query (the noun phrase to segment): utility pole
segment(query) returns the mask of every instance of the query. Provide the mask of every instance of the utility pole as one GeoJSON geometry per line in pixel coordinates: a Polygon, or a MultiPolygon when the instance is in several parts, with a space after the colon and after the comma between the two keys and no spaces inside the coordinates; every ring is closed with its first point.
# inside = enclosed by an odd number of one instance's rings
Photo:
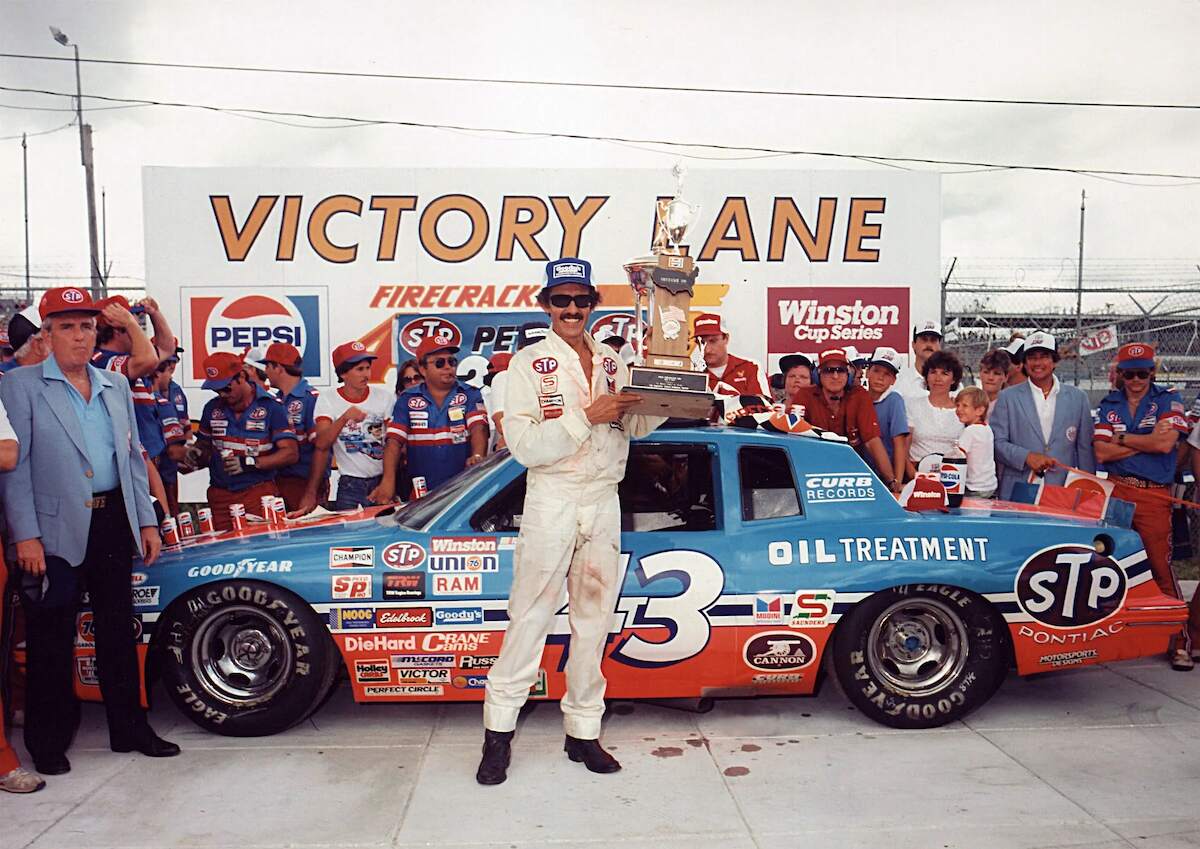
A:
{"type": "Polygon", "coordinates": [[[25,257],[25,289],[26,307],[32,302],[32,296],[30,270],[29,229],[28,194],[28,179],[26,134],[22,133],[23,180],[24,210],[24,235],[25,257]]]}
{"type": "Polygon", "coordinates": [[[72,44],[66,34],[54,27],[50,27],[53,38],[63,46],[72,46],[74,53],[76,79],[77,83],[76,118],[80,131],[81,161],[85,171],[89,236],[91,291],[93,299],[99,299],[106,296],[106,288],[101,273],[98,243],[93,164],[92,127],[83,123],[80,67],[78,45],[72,44]]]}
{"type": "Polygon", "coordinates": [[[102,254],[102,268],[103,272],[102,277],[107,289],[107,281],[109,269],[107,258],[107,226],[106,203],[106,189],[102,185],[101,196],[101,232],[102,254]]]}
{"type": "Polygon", "coordinates": [[[1077,299],[1076,322],[1076,352],[1074,368],[1074,385],[1079,386],[1079,371],[1081,356],[1082,318],[1082,293],[1083,289],[1082,274],[1084,251],[1084,228],[1086,193],[1084,189],[1081,193],[1080,220],[1079,251],[1077,270],[1077,299]]]}
{"type": "Polygon", "coordinates": [[[945,278],[941,282],[940,314],[939,319],[939,323],[945,330],[946,316],[947,288],[955,268],[958,257],[954,257],[945,278]]]}

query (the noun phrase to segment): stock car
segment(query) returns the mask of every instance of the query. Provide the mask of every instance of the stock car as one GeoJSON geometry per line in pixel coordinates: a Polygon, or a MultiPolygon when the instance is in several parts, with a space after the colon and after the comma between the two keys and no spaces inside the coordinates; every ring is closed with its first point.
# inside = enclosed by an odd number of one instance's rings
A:
{"type": "MultiPolygon", "coordinates": [[[[623,484],[622,591],[615,608],[603,667],[612,699],[811,694],[830,672],[859,711],[890,727],[928,728],[956,720],[991,697],[1010,669],[1027,674],[1162,653],[1187,616],[1185,605],[1158,592],[1139,537],[1127,528],[1017,504],[969,501],[950,511],[907,512],[845,442],[729,427],[665,429],[633,443],[623,484]]],[[[515,541],[521,518],[526,471],[503,451],[457,476],[425,498],[401,507],[349,512],[280,531],[256,530],[193,541],[134,573],[135,615],[144,665],[183,713],[211,732],[239,737],[280,732],[317,710],[344,670],[357,701],[478,701],[503,639],[515,541]]],[[[564,604],[551,630],[532,698],[560,698],[569,636],[564,604]]],[[[98,699],[87,611],[78,622],[77,690],[98,699]]]]}

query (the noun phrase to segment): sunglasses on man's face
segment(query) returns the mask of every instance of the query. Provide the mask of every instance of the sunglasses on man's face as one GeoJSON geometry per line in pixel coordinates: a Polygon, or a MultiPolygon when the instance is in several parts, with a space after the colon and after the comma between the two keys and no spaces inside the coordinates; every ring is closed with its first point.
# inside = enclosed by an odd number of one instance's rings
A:
{"type": "Polygon", "coordinates": [[[426,367],[443,368],[448,365],[452,367],[457,366],[459,360],[454,356],[428,358],[426,361],[426,367]]]}
{"type": "Polygon", "coordinates": [[[577,307],[581,309],[588,309],[594,306],[596,302],[596,297],[594,293],[588,293],[573,295],[563,294],[550,294],[549,299],[550,306],[560,309],[565,309],[573,303],[577,307]]]}
{"type": "Polygon", "coordinates": [[[848,373],[848,368],[844,366],[831,366],[827,367],[823,367],[819,370],[821,374],[844,374],[848,373]]]}
{"type": "Polygon", "coordinates": [[[1130,379],[1145,380],[1150,378],[1151,374],[1151,370],[1141,369],[1134,369],[1132,370],[1122,370],[1121,373],[1122,377],[1126,379],[1130,379]]]}
{"type": "Polygon", "coordinates": [[[216,392],[219,396],[232,392],[233,388],[239,383],[243,376],[239,374],[234,377],[229,384],[224,387],[217,389],[216,392]]]}

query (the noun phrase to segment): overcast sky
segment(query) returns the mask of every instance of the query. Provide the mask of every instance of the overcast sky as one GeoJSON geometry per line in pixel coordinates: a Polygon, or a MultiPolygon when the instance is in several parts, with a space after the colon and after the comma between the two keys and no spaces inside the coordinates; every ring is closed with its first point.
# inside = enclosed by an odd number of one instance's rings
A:
{"type": "MultiPolygon", "coordinates": [[[[79,44],[83,57],[467,76],[933,96],[1200,103],[1200,2],[921,2],[653,3],[350,3],[264,2],[0,2],[0,52],[69,56],[47,30],[55,24],[79,44]]],[[[514,87],[492,85],[323,78],[83,65],[83,91],[103,95],[466,125],[618,135],[881,155],[1200,174],[1200,111],[938,104],[514,87]]],[[[141,166],[361,166],[669,167],[680,155],[603,142],[533,139],[410,128],[300,129],[209,112],[151,107],[87,112],[95,133],[97,187],[108,194],[108,253],[114,275],[142,275],[141,166]]],[[[1088,190],[1087,257],[1190,259],[1199,256],[1200,182],[1163,188],[1036,172],[949,173],[961,168],[912,165],[943,170],[943,257],[1071,257],[1077,250],[1080,189],[1088,190]]],[[[87,273],[86,216],[76,129],[29,139],[31,246],[35,268],[87,273]]],[[[20,140],[0,141],[0,269],[11,274],[24,266],[20,140]]],[[[0,59],[0,85],[74,91],[69,63],[0,59]]],[[[797,156],[690,162],[693,168],[878,168],[868,163],[797,156]]],[[[67,124],[71,113],[0,108],[0,138],[67,124]]],[[[0,91],[0,105],[68,108],[69,99],[0,91]]],[[[695,148],[701,156],[737,156],[695,148]]],[[[1131,177],[1133,183],[1173,182],[1131,177]]]]}

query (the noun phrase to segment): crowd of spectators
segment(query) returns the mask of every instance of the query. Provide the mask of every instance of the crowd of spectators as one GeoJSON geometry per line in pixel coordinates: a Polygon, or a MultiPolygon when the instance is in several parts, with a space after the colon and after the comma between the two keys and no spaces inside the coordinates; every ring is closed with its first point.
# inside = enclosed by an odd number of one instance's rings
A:
{"type": "MultiPolygon", "coordinates": [[[[180,750],[152,732],[140,704],[128,595],[134,555],[151,564],[159,552],[162,519],[180,514],[179,475],[208,470],[207,502],[216,531],[231,529],[240,504],[250,521],[262,517],[264,500],[282,499],[290,516],[299,518],[323,507],[347,510],[418,497],[504,446],[504,398],[509,352],[493,353],[479,387],[458,376],[458,348],[448,338],[429,337],[397,368],[394,387],[382,384],[377,355],[357,340],[346,341],[331,352],[337,385],[320,391],[306,382],[302,352],[290,344],[210,355],[202,362],[203,390],[213,393],[193,427],[187,396],[173,378],[183,350],[153,298],[131,304],[119,295],[93,303],[85,290],[65,287],[48,291],[39,305],[13,317],[0,344],[8,348],[0,366],[0,490],[4,497],[6,555],[15,565],[26,626],[29,680],[24,738],[39,773],[52,776],[71,769],[65,755],[79,714],[69,690],[71,643],[81,587],[88,587],[95,617],[99,680],[105,698],[112,748],[163,758],[180,750]]],[[[1106,473],[1116,496],[1135,503],[1134,527],[1142,534],[1158,586],[1169,595],[1183,597],[1171,567],[1170,503],[1162,498],[1188,460],[1200,471],[1200,424],[1189,422],[1179,392],[1155,382],[1155,351],[1149,344],[1127,343],[1114,359],[1113,385],[1094,418],[1085,394],[1054,375],[1060,357],[1055,337],[1041,331],[987,352],[978,363],[979,386],[963,386],[964,366],[932,320],[913,327],[911,357],[885,346],[863,353],[848,347],[785,355],[770,381],[754,361],[730,353],[730,335],[720,315],[705,313],[693,321],[694,361],[718,398],[759,396],[797,411],[813,425],[842,435],[896,494],[931,455],[962,460],[968,497],[1007,499],[1022,480],[1062,484],[1070,470],[1106,473]]],[[[0,705],[0,790],[30,793],[45,781],[22,768],[4,742],[0,705]]],[[[1200,640],[1200,609],[1193,603],[1191,622],[1171,651],[1175,668],[1192,668],[1192,639],[1200,640]]],[[[516,348],[537,344],[548,331],[542,324],[522,327],[516,348]]],[[[617,336],[600,340],[625,360],[632,356],[628,340],[617,336]]]]}

